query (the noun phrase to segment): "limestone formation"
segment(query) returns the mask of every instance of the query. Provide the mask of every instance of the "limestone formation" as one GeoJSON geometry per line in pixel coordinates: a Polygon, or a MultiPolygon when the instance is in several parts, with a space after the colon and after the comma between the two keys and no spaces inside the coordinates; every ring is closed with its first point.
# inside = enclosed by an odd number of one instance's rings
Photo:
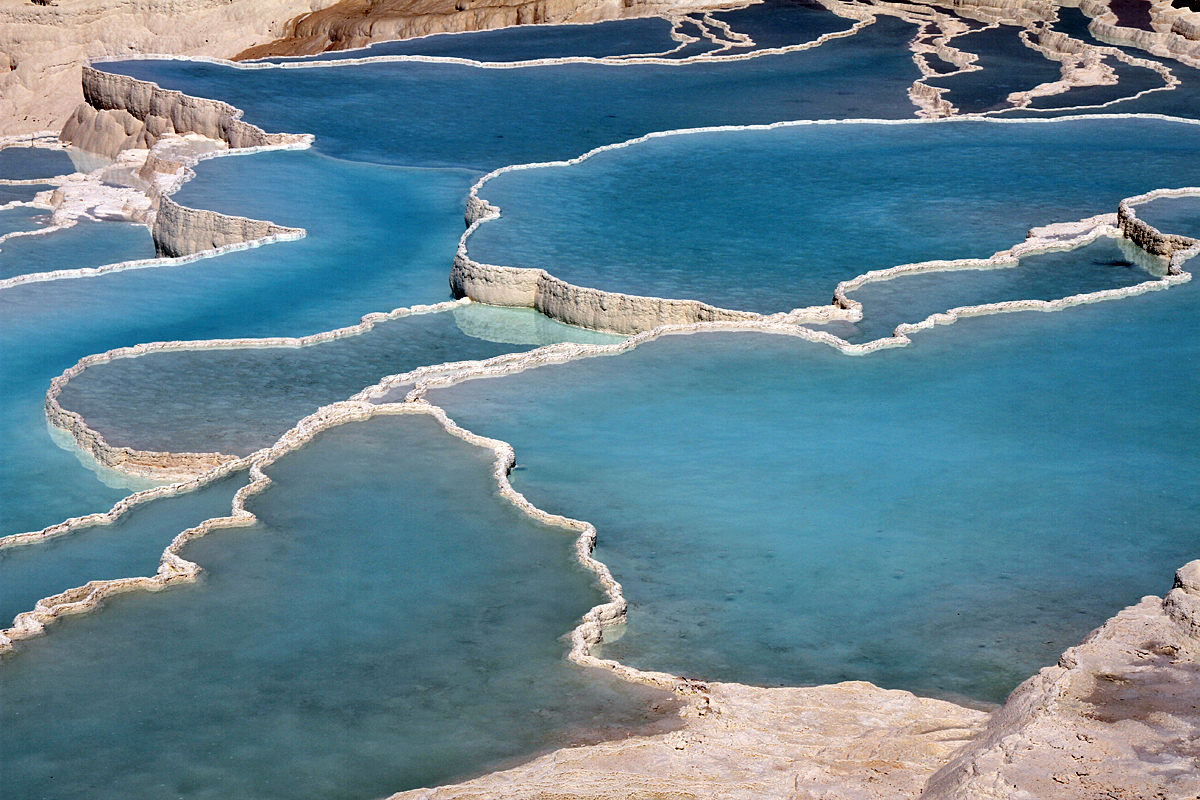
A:
{"type": "Polygon", "coordinates": [[[228,58],[246,48],[280,38],[288,20],[332,4],[335,0],[85,0],[57,0],[52,4],[38,6],[22,0],[0,0],[0,135],[24,133],[47,129],[59,130],[82,101],[80,71],[89,59],[151,53],[228,58]]]}
{"type": "Polygon", "coordinates": [[[762,689],[716,683],[687,708],[682,731],[558,751],[518,767],[460,784],[397,794],[391,800],[480,800],[491,797],[585,800],[614,797],[679,798],[899,799],[952,800],[1082,800],[1092,798],[1190,800],[1200,795],[1200,683],[1196,679],[1200,649],[1200,560],[1181,568],[1166,599],[1150,597],[1120,613],[1063,656],[1059,666],[1048,668],[1021,685],[993,715],[856,682],[804,689],[762,689]],[[929,765],[951,760],[926,781],[929,765]]]}
{"type": "MultiPolygon", "coordinates": [[[[1145,202],[1150,196],[1123,200],[1119,205],[1118,220],[1122,234],[1144,250],[1155,255],[1169,258],[1197,247],[1200,243],[1189,237],[1176,234],[1164,233],[1138,218],[1133,206],[1139,202],[1145,202]]],[[[1174,192],[1157,192],[1152,194],[1156,196],[1170,196],[1174,192]]]]}
{"type": "Polygon", "coordinates": [[[297,26],[311,25],[317,45],[296,46],[294,52],[311,52],[444,31],[466,31],[537,22],[593,21],[655,14],[673,6],[694,4],[688,1],[655,3],[615,0],[488,0],[487,4],[465,0],[408,0],[371,3],[376,11],[363,15],[357,6],[351,13],[310,16],[331,6],[344,5],[334,0],[58,0],[53,5],[37,5],[21,0],[0,0],[0,136],[61,128],[83,101],[80,89],[81,69],[92,59],[144,54],[221,58],[261,56],[271,49],[260,47],[284,39],[296,42],[297,26]]]}
{"type": "MultiPolygon", "coordinates": [[[[1183,567],[1166,599],[1148,598],[1121,613],[1016,690],[1003,708],[993,714],[861,683],[784,690],[702,683],[643,673],[589,655],[603,625],[622,619],[625,603],[607,568],[590,558],[595,532],[587,523],[569,521],[579,533],[578,553],[609,595],[572,633],[572,658],[639,680],[672,681],[685,702],[680,730],[557,751],[515,768],[461,784],[396,795],[404,800],[495,797],[530,798],[916,798],[1163,798],[1171,800],[1200,797],[1200,703],[1196,659],[1200,646],[1200,560],[1183,567]]],[[[504,7],[459,1],[452,11],[361,23],[345,16],[360,1],[152,0],[115,6],[91,0],[61,0],[57,8],[0,5],[0,131],[35,130],[68,116],[62,137],[89,151],[110,156],[197,133],[234,148],[269,146],[285,142],[243,122],[233,107],[81,67],[83,58],[138,50],[226,56],[260,43],[267,34],[340,47],[419,33],[521,23],[647,13],[651,6],[537,0],[504,7]],[[283,31],[283,19],[329,7],[330,14],[306,16],[283,31]]],[[[269,483],[261,468],[327,427],[379,413],[432,413],[454,435],[493,448],[501,495],[539,519],[550,516],[523,501],[507,482],[512,448],[461,430],[414,391],[408,402],[383,407],[358,396],[307,417],[270,449],[245,460],[214,454],[145,453],[109,446],[77,416],[58,407],[54,388],[47,398],[47,416],[102,462],[124,471],[197,477],[194,486],[249,465],[254,482],[237,494],[233,514],[182,533],[167,549],[156,577],[96,582],[43,601],[0,640],[35,635],[56,616],[92,609],[108,594],[193,579],[199,569],[178,554],[186,543],[212,529],[252,523],[244,501],[269,483]]],[[[462,247],[451,278],[456,293],[500,305],[530,305],[558,319],[597,329],[644,333],[619,345],[550,347],[463,367],[458,379],[527,368],[539,360],[616,352],[664,333],[666,324],[699,331],[725,325],[801,335],[855,352],[896,344],[890,340],[859,347],[795,325],[803,319],[717,309],[694,301],[635,297],[572,286],[544,272],[483,265],[470,260],[462,247]]],[[[270,223],[185,208],[164,197],[153,225],[158,251],[172,256],[304,233],[270,223]]],[[[1194,240],[1163,234],[1140,221],[1127,201],[1114,221],[1139,247],[1175,260],[1197,248],[1194,240]]],[[[1143,46],[1187,51],[1199,37],[1194,15],[1167,13],[1156,0],[1155,31],[1131,38],[1143,46]]],[[[1019,303],[954,310],[963,314],[1060,307],[1165,287],[1188,277],[1178,271],[1158,282],[1039,306],[1019,303]]],[[[1044,20],[1046,4],[1035,0],[968,2],[972,16],[1044,20]]],[[[158,148],[138,163],[137,174],[149,184],[186,167],[158,148]]],[[[1065,57],[1078,54],[1078,68],[1099,67],[1060,38],[1043,34],[1036,43],[1065,57]]],[[[1098,0],[1083,0],[1104,35],[1111,11],[1098,0]]],[[[492,210],[472,192],[468,224],[479,223],[492,210]]],[[[1098,220],[1069,234],[1077,239],[1112,223],[1098,220]]],[[[930,52],[954,55],[947,41],[930,41],[930,52]]],[[[986,261],[1011,261],[1020,254],[1013,248],[986,261]]],[[[953,268],[933,262],[895,270],[953,268]]],[[[853,312],[851,301],[825,314],[853,312]]],[[[932,91],[922,102],[936,106],[941,97],[932,91]]],[[[393,387],[418,380],[397,375],[393,387]]],[[[70,520],[60,533],[85,524],[70,520]]],[[[138,347],[169,349],[182,343],[138,347]]],[[[146,497],[178,491],[159,488],[146,497]]]]}
{"type": "Polygon", "coordinates": [[[527,24],[577,23],[655,15],[676,7],[711,7],[720,3],[709,0],[341,0],[335,4],[288,22],[286,35],[276,41],[244,50],[236,55],[237,60],[282,56],[310,55],[326,51],[359,48],[374,42],[409,38],[438,33],[476,31],[527,24]]]}
{"type": "Polygon", "coordinates": [[[83,66],[81,79],[85,100],[65,123],[60,138],[84,151],[111,158],[126,149],[149,149],[163,136],[173,134],[195,134],[210,140],[222,142],[232,148],[269,147],[300,143],[308,137],[285,134],[269,134],[257,127],[241,120],[241,110],[221,101],[190,96],[174,90],[164,90],[152,83],[83,66]]]}
{"type": "Polygon", "coordinates": [[[815,687],[762,689],[734,684],[711,684],[684,712],[685,727],[678,731],[556,751],[517,768],[487,775],[462,784],[400,793],[390,800],[481,800],[503,796],[506,800],[644,798],[751,800],[786,798],[793,800],[898,800],[917,797],[926,779],[951,753],[978,733],[988,716],[985,712],[857,682],[815,687]]]}
{"type": "Polygon", "coordinates": [[[160,202],[152,231],[157,254],[166,257],[178,257],[253,241],[286,238],[299,238],[305,234],[303,229],[285,227],[270,222],[220,214],[212,211],[192,209],[180,205],[165,196],[160,202]]]}
{"type": "Polygon", "coordinates": [[[1093,19],[1088,30],[1099,39],[1117,44],[1136,46],[1156,55],[1174,58],[1192,67],[1200,67],[1200,13],[1173,6],[1171,0],[1152,0],[1148,5],[1150,20],[1149,29],[1141,29],[1122,26],[1117,15],[1111,8],[1112,0],[1081,0],[1079,7],[1093,19]]]}
{"type": "Polygon", "coordinates": [[[761,315],[751,312],[722,309],[693,300],[674,300],[630,295],[575,286],[559,279],[542,270],[526,269],[479,264],[461,252],[455,259],[450,278],[451,287],[456,297],[466,297],[492,305],[530,307],[556,320],[591,329],[626,334],[636,333],[664,325],[759,319],[761,315]]]}
{"type": "Polygon", "coordinates": [[[1177,572],[1174,587],[1163,600],[1152,596],[1121,612],[1063,655],[1057,666],[1045,668],[1014,691],[1003,708],[992,716],[985,733],[962,751],[931,779],[924,797],[930,800],[995,800],[999,798],[1038,798],[1042,800],[1093,798],[1192,800],[1200,795],[1200,679],[1200,561],[1192,561],[1177,572]]]}

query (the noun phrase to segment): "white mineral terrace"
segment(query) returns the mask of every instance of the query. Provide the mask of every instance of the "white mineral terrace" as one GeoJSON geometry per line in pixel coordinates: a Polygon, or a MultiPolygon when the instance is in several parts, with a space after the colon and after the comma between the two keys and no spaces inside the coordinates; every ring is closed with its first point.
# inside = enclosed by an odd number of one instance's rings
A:
{"type": "MultiPolygon", "coordinates": [[[[155,577],[97,581],[39,602],[33,611],[18,615],[2,644],[41,633],[56,617],[93,610],[108,596],[125,591],[158,589],[172,582],[194,580],[200,569],[178,554],[188,542],[215,529],[253,524],[244,502],[270,485],[263,469],[331,427],[384,414],[429,414],[450,434],[494,452],[493,475],[502,496],[536,521],[575,532],[577,559],[595,574],[607,601],[591,609],[572,632],[569,658],[580,665],[610,669],[625,679],[668,688],[687,700],[684,731],[555,753],[508,772],[486,776],[464,785],[406,793],[407,797],[484,797],[499,791],[506,796],[535,797],[552,782],[581,787],[575,796],[600,797],[614,790],[612,769],[621,769],[616,787],[678,786],[730,792],[731,797],[793,796],[878,797],[915,796],[928,779],[927,797],[994,796],[973,793],[981,782],[1035,783],[1051,777],[1087,786],[1080,776],[1144,787],[1149,779],[1170,789],[1169,797],[1184,797],[1196,780],[1170,734],[1189,723],[1168,703],[1150,723],[1114,731],[1091,712],[1081,713],[1079,699],[1090,698],[1105,681],[1178,684],[1196,696],[1194,681],[1185,681],[1200,649],[1200,560],[1180,570],[1175,589],[1162,601],[1152,597],[1116,616],[1060,661],[1022,684],[1002,709],[993,715],[858,682],[805,689],[764,689],[697,682],[658,672],[642,671],[591,655],[606,626],[622,621],[627,607],[621,589],[605,565],[591,557],[597,533],[590,523],[547,513],[529,503],[507,480],[516,458],[511,445],[467,431],[422,397],[429,386],[512,372],[586,356],[607,355],[677,330],[656,330],[611,347],[564,344],[482,362],[427,368],[387,379],[346,401],[334,403],[305,418],[271,447],[212,469],[188,482],[138,493],[103,515],[71,521],[36,534],[0,540],[0,547],[17,545],[87,525],[112,521],[139,502],[186,491],[248,467],[253,482],[238,491],[230,516],[212,519],[179,534],[164,552],[155,577]],[[1138,750],[1149,747],[1165,755],[1165,775],[1147,775],[1138,750]],[[419,385],[401,402],[372,403],[367,400],[414,381],[419,385]],[[1143,661],[1150,646],[1170,663],[1152,668],[1143,661]],[[1090,771],[1068,773],[1082,764],[1090,771]],[[779,769],[780,757],[793,769],[779,769]]],[[[690,332],[726,326],[686,326],[690,332]]]]}
{"type": "MultiPolygon", "coordinates": [[[[753,126],[728,126],[656,132],[615,144],[601,146],[570,160],[506,166],[488,173],[472,186],[467,203],[467,228],[460,239],[451,274],[451,285],[456,294],[489,304],[530,307],[550,317],[569,324],[621,334],[634,334],[663,325],[740,321],[764,323],[818,324],[839,319],[854,321],[861,319],[861,306],[845,295],[863,284],[915,273],[1014,266],[1022,256],[1077,247],[1105,234],[1115,235],[1118,231],[1154,255],[1171,257],[1162,278],[1133,286],[1048,301],[1024,300],[955,309],[912,326],[898,328],[894,337],[856,346],[834,337],[827,341],[846,353],[860,354],[906,342],[905,333],[965,316],[1025,310],[1050,310],[1138,294],[1191,280],[1180,266],[1200,245],[1188,237],[1165,236],[1139,221],[1127,205],[1152,199],[1149,194],[1122,202],[1122,212],[1032,230],[1026,241],[984,259],[939,260],[899,266],[866,274],[837,286],[834,305],[798,308],[783,314],[763,315],[745,311],[721,309],[693,300],[644,297],[574,286],[541,269],[484,264],[471,259],[467,245],[472,234],[482,225],[501,216],[501,210],[479,196],[479,191],[493,178],[512,171],[577,165],[601,153],[633,146],[657,138],[723,131],[761,131],[800,126],[862,124],[895,125],[932,124],[931,120],[842,120],[838,121],[795,121],[753,126]]],[[[1010,120],[975,116],[939,120],[936,125],[979,119],[996,124],[1038,124],[1084,117],[1010,120]]],[[[1096,115],[1087,119],[1121,119],[1129,115],[1096,115]]],[[[1156,117],[1191,124],[1200,124],[1174,118],[1156,117]]],[[[1186,189],[1173,190],[1185,195],[1196,190],[1186,189]]]]}
{"type": "MultiPolygon", "coordinates": [[[[535,520],[575,533],[577,559],[594,574],[606,597],[571,632],[570,660],[673,691],[687,700],[682,731],[561,751],[463,784],[405,793],[405,798],[538,797],[554,791],[571,797],[664,796],[896,798],[1084,797],[1097,786],[1139,796],[1148,786],[1168,799],[1200,796],[1200,776],[1190,765],[1186,747],[1200,693],[1194,677],[1200,646],[1200,560],[1183,566],[1165,599],[1149,598],[1122,612],[1014,691],[1006,705],[992,714],[857,682],[804,689],[764,689],[687,680],[664,673],[642,671],[592,655],[606,628],[625,619],[626,599],[607,566],[592,557],[597,532],[589,522],[549,514],[531,504],[507,479],[516,459],[511,445],[466,431],[425,398],[427,389],[590,357],[619,354],[661,336],[720,331],[752,331],[797,336],[854,356],[908,343],[907,333],[967,316],[1031,310],[1051,311],[1163,289],[1191,279],[1182,264],[1200,252],[1200,242],[1154,229],[1136,217],[1135,207],[1162,196],[1200,196],[1200,188],[1163,189],[1122,201],[1117,212],[1031,231],[1028,239],[987,259],[933,261],[870,272],[838,285],[834,304],[767,316],[680,300],[636,297],[571,286],[542,271],[478,264],[467,255],[467,238],[500,211],[477,196],[488,179],[508,170],[575,164],[600,152],[657,137],[693,133],[673,130],[599,148],[570,161],[504,167],[473,186],[452,279],[469,299],[532,307],[561,321],[633,335],[615,345],[558,344],[481,361],[434,365],[391,377],[307,416],[271,446],[246,457],[140,451],[113,446],[57,400],[67,382],[93,364],[162,351],[246,347],[303,347],[364,333],[383,320],[445,310],[472,300],[365,315],[360,324],[307,337],[148,343],[85,357],[53,381],[46,398],[47,418],[100,463],[131,474],[176,477],[180,482],[135,493],[104,513],[71,519],[40,531],[0,539],[0,548],[16,547],[116,520],[141,503],[190,491],[244,469],[252,479],[234,498],[231,513],[182,532],[165,548],[155,577],[96,581],[41,600],[0,634],[0,651],[38,633],[59,616],[95,610],[107,596],[196,579],[200,567],[179,555],[187,543],[215,529],[250,525],[256,520],[244,503],[271,483],[262,470],[328,428],[381,415],[432,415],[449,434],[493,452],[493,475],[501,496],[535,520]],[[862,308],[848,294],[870,282],[930,271],[1003,268],[1028,255],[1077,247],[1099,237],[1122,235],[1161,260],[1163,276],[1133,286],[1047,301],[1026,300],[950,309],[875,341],[857,345],[803,325],[862,317],[862,308]],[[1142,687],[1141,706],[1105,689],[1112,683],[1142,687]],[[402,403],[387,399],[408,388],[402,403]]],[[[100,82],[120,90],[75,119],[77,128],[146,179],[142,202],[124,201],[118,216],[150,222],[162,251],[192,258],[303,235],[303,231],[168,204],[165,216],[161,204],[199,158],[308,143],[296,138],[254,142],[252,134],[217,135],[189,153],[169,150],[200,127],[184,113],[170,131],[152,118],[162,90],[106,79],[100,82]]],[[[1111,79],[1099,56],[1122,56],[1034,30],[1033,20],[1044,20],[1045,3],[980,3],[975,10],[1001,16],[1028,13],[1027,44],[1062,62],[1063,86],[1103,84],[1111,79]]],[[[967,70],[973,60],[950,45],[962,24],[925,6],[903,5],[905,12],[929,25],[914,42],[914,57],[931,52],[967,70]]],[[[1,280],[0,287],[188,260],[166,258],[1,280]]],[[[96,214],[87,188],[68,201],[67,184],[100,185],[100,180],[54,180],[64,219],[96,214]]],[[[851,35],[895,3],[866,8],[828,1],[831,10],[858,20],[852,28],[826,37],[851,35]]],[[[1154,20],[1171,19],[1170,35],[1157,31],[1154,46],[1176,51],[1190,29],[1165,12],[1159,0],[1154,20]]],[[[239,123],[239,113],[178,95],[176,106],[239,123]]],[[[937,92],[913,89],[926,116],[953,113],[937,92]]],[[[706,18],[714,42],[736,42],[738,34],[706,18]]],[[[754,57],[764,52],[722,56],[722,51],[694,59],[754,57]]],[[[338,66],[365,59],[285,66],[338,66]]],[[[1029,95],[1064,91],[1052,85],[1029,95]]]]}
{"type": "MultiPolygon", "coordinates": [[[[766,316],[743,312],[727,312],[731,317],[655,324],[614,345],[557,344],[526,353],[502,355],[485,361],[430,366],[384,378],[355,397],[370,400],[403,385],[418,385],[408,400],[419,399],[430,385],[444,386],[464,379],[509,374],[535,366],[592,356],[618,354],[664,335],[710,331],[760,331],[789,335],[829,345],[848,355],[862,355],[910,343],[908,334],[968,317],[1024,311],[1056,311],[1082,304],[1118,299],[1167,288],[1192,278],[1180,265],[1200,251],[1200,242],[1183,236],[1163,234],[1137,218],[1131,207],[1161,197],[1200,196],[1200,188],[1159,190],[1122,201],[1120,215],[1109,214],[1032,230],[1029,239],[989,258],[922,262],[869,272],[837,285],[835,304],[766,316]],[[1022,257],[1077,248],[1102,236],[1119,236],[1122,232],[1156,257],[1164,275],[1135,285],[1075,295],[1054,300],[1017,300],[948,309],[914,323],[899,324],[892,335],[864,343],[851,343],[829,332],[812,330],[804,325],[839,318],[861,320],[862,305],[847,295],[867,284],[925,272],[998,269],[1017,265],[1022,257]]],[[[359,324],[303,337],[281,337],[144,343],[87,356],[52,381],[45,403],[48,422],[68,433],[78,446],[103,466],[137,477],[158,480],[191,479],[214,467],[239,461],[235,456],[217,453],[177,453],[139,450],[111,445],[78,414],[62,407],[57,399],[69,381],[93,365],[160,352],[249,348],[306,347],[371,331],[377,323],[414,314],[439,312],[471,300],[466,298],[456,302],[400,309],[366,315],[359,324]]],[[[692,301],[669,301],[579,290],[578,297],[599,298],[607,308],[634,308],[642,319],[652,319],[664,309],[712,309],[692,301]]],[[[546,275],[541,270],[492,269],[546,275]]]]}
{"type": "MultiPolygon", "coordinates": [[[[919,33],[909,45],[922,76],[910,88],[908,95],[923,117],[936,118],[956,115],[961,112],[941,96],[948,90],[928,85],[925,81],[936,74],[928,64],[927,55],[935,55],[956,66],[957,70],[940,77],[979,70],[977,56],[954,47],[953,40],[972,31],[959,17],[939,10],[936,3],[873,2],[871,6],[834,0],[816,0],[833,14],[855,21],[847,30],[826,33],[811,41],[786,46],[728,53],[732,46],[753,46],[751,37],[728,30],[729,26],[705,14],[705,36],[721,46],[712,51],[678,59],[667,56],[697,39],[677,30],[688,8],[659,14],[675,24],[672,35],[681,45],[662,54],[596,57],[570,56],[507,62],[492,62],[458,57],[411,55],[388,55],[316,61],[260,62],[234,62],[203,56],[179,58],[216,63],[239,69],[304,69],[392,62],[454,63],[489,69],[513,69],[569,63],[686,65],[700,63],[750,59],[811,49],[837,39],[855,35],[883,14],[919,25],[919,33]]],[[[1101,108],[1156,92],[1172,90],[1179,82],[1168,67],[1157,61],[1132,56],[1115,47],[1079,41],[1047,27],[1058,19],[1055,4],[1045,1],[952,3],[955,14],[984,21],[989,29],[1006,25],[1021,27],[1019,35],[1026,46],[1061,64],[1061,79],[1009,95],[1010,108],[984,112],[991,115],[1028,107],[1034,98],[1061,94],[1078,87],[1117,84],[1116,73],[1102,62],[1106,58],[1156,71],[1163,79],[1163,85],[1098,105],[1077,108],[1101,108]]],[[[1107,34],[1102,38],[1115,44],[1139,47],[1176,58],[1192,66],[1200,66],[1200,43],[1172,31],[1171,25],[1187,31],[1200,25],[1170,6],[1169,0],[1158,0],[1153,7],[1159,18],[1171,20],[1167,33],[1147,39],[1147,32],[1121,28],[1094,20],[1107,34]]],[[[132,54],[94,58],[93,63],[115,60],[176,58],[172,56],[132,54]]],[[[1093,0],[1087,8],[1092,14],[1115,18],[1104,4],[1093,0]]],[[[736,4],[725,8],[741,8],[746,4],[736,4]]]]}

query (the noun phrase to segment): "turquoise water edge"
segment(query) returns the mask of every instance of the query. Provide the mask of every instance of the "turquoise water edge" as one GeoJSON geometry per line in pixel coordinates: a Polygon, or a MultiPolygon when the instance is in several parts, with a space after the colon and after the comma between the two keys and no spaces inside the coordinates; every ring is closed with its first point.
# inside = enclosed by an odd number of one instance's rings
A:
{"type": "MultiPolygon", "coordinates": [[[[0,537],[32,532],[109,508],[152,483],[101,467],[46,421],[49,382],[83,358],[144,342],[180,342],[170,350],[89,365],[57,397],[115,448],[248,456],[270,446],[303,418],[394,375],[450,363],[529,358],[528,368],[432,388],[423,396],[466,430],[513,445],[512,485],[539,508],[596,525],[598,558],[622,585],[630,615],[594,652],[638,669],[767,687],[859,680],[970,704],[992,704],[1123,607],[1170,588],[1171,571],[1197,556],[1200,329],[1195,281],[1064,309],[971,317],[911,334],[911,344],[856,357],[793,330],[669,331],[625,349],[619,335],[573,327],[532,310],[454,301],[447,277],[463,233],[468,192],[492,169],[537,164],[488,177],[477,193],[501,212],[464,239],[473,260],[542,270],[577,286],[769,313],[829,304],[837,285],[872,270],[934,260],[984,259],[1021,243],[1031,229],[1115,213],[1122,198],[1200,185],[1200,73],[1160,55],[1180,86],[1139,96],[1160,74],[1116,60],[1118,85],[1076,88],[1018,109],[1009,96],[1059,78],[1059,64],[1023,44],[1010,25],[977,30],[955,41],[984,69],[928,77],[969,120],[921,120],[908,90],[922,75],[909,48],[918,26],[890,16],[861,27],[812,4],[779,0],[712,15],[751,40],[732,40],[702,14],[437,36],[245,67],[187,60],[118,60],[97,67],[235,105],[264,130],[316,134],[312,147],[204,160],[174,197],[181,205],[305,228],[305,238],[188,262],[0,287],[0,537]],[[306,346],[264,341],[346,328],[370,313],[434,305],[335,340],[306,346]],[[536,363],[568,342],[589,356],[536,363]],[[602,149],[652,133],[721,126],[602,149]]],[[[498,493],[492,452],[450,435],[428,414],[401,414],[336,425],[264,467],[271,485],[245,502],[255,524],[207,533],[181,552],[203,569],[197,581],[111,596],[93,613],[61,617],[0,659],[0,743],[6,791],[23,798],[369,798],[464,779],[567,745],[673,729],[675,697],[566,660],[568,633],[606,596],[576,556],[573,534],[532,520],[498,493]]],[[[1107,228],[995,268],[924,271],[854,288],[863,316],[814,326],[848,344],[865,344],[951,308],[1150,287],[1168,268],[1107,228]]],[[[46,540],[0,539],[0,613],[9,621],[43,599],[91,582],[156,574],[165,547],[182,531],[226,515],[251,476],[242,470],[46,540]]],[[[86,219],[72,228],[0,241],[0,278],[153,258],[146,227],[86,219]]],[[[27,187],[73,169],[61,152],[14,146],[0,151],[1,234],[46,224],[27,187]]],[[[1137,204],[1137,217],[1167,233],[1200,237],[1200,192],[1137,204]]],[[[1095,46],[1077,9],[1063,9],[1055,29],[1095,46]]],[[[374,399],[402,403],[412,380],[374,399]]]]}

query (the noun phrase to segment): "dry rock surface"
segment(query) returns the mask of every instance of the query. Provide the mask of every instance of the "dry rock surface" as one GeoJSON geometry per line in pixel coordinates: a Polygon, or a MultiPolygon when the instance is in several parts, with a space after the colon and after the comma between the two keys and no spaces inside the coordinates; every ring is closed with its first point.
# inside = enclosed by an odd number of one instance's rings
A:
{"type": "Polygon", "coordinates": [[[1163,599],[1148,597],[1111,619],[1079,645],[1066,651],[1057,666],[1046,668],[1017,688],[989,723],[986,733],[960,753],[931,780],[925,796],[931,800],[1034,800],[1194,800],[1200,796],[1200,581],[1200,561],[1192,561],[1177,572],[1175,586],[1163,599]]]}
{"type": "Polygon", "coordinates": [[[643,798],[756,800],[762,798],[793,798],[797,800],[859,800],[916,797],[927,778],[966,741],[978,734],[987,720],[987,713],[858,681],[820,687],[763,689],[731,684],[713,684],[685,709],[686,726],[680,731],[556,751],[523,766],[457,785],[396,794],[391,800],[458,800],[558,798],[577,800],[643,798]]]}
{"type": "Polygon", "coordinates": [[[283,35],[288,20],[332,4],[336,0],[55,0],[55,5],[38,5],[25,0],[0,0],[0,136],[60,128],[83,100],[80,81],[83,65],[91,58],[148,53],[228,57],[254,45],[273,40],[283,35]]]}
{"type": "Polygon", "coordinates": [[[720,4],[720,0],[341,0],[333,5],[298,18],[289,23],[286,35],[276,41],[246,49],[235,57],[240,60],[269,57],[310,55],[326,51],[363,47],[372,42],[410,38],[437,33],[475,31],[518,25],[591,22],[658,14],[669,8],[684,6],[710,7],[720,4]]]}
{"type": "Polygon", "coordinates": [[[183,55],[225,58],[312,53],[437,32],[478,30],[538,22],[579,22],[651,15],[677,5],[697,5],[696,0],[378,0],[93,0],[57,0],[50,6],[23,0],[0,0],[0,136],[61,128],[84,100],[80,90],[82,69],[90,59],[139,54],[183,55]]]}
{"type": "Polygon", "coordinates": [[[808,688],[761,689],[731,684],[708,685],[683,711],[684,727],[672,733],[560,750],[515,768],[456,785],[404,792],[390,800],[480,800],[493,797],[586,800],[613,798],[849,800],[1196,800],[1200,791],[1200,560],[1179,569],[1174,587],[1165,598],[1149,597],[1120,613],[1064,654],[1058,666],[1047,668],[1017,688],[1004,706],[991,714],[858,682],[808,688]]]}

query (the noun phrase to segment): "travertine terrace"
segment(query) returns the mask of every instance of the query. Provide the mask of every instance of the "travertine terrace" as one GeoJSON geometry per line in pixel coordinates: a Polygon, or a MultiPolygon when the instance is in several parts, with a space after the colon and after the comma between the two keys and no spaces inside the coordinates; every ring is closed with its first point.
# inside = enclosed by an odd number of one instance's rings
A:
{"type": "MultiPolygon", "coordinates": [[[[54,380],[44,402],[47,418],[97,461],[116,470],[180,482],[134,495],[107,512],[0,540],[0,548],[15,547],[117,519],[141,503],[202,486],[236,470],[248,470],[252,481],[236,495],[231,513],[180,533],[163,554],[156,576],[93,582],[42,601],[0,635],[0,649],[40,634],[58,617],[94,610],[110,595],[194,580],[201,569],[180,554],[187,543],[214,530],[254,523],[245,501],[270,485],[263,469],[331,427],[387,414],[432,415],[448,433],[491,452],[497,494],[533,519],[571,531],[579,559],[606,596],[570,633],[570,660],[676,692],[684,706],[678,731],[555,751],[513,768],[452,785],[401,793],[394,800],[506,797],[837,798],[846,800],[1155,797],[1183,800],[1200,796],[1200,681],[1200,560],[1181,566],[1164,597],[1148,597],[1121,612],[1016,689],[1002,708],[981,710],[856,682],[804,688],[757,688],[641,671],[592,654],[607,630],[625,620],[626,599],[616,578],[592,555],[597,533],[591,523],[548,513],[529,502],[508,480],[517,459],[511,445],[466,431],[425,398],[429,388],[629,350],[658,337],[713,330],[770,332],[821,342],[851,356],[908,344],[907,333],[974,315],[1060,309],[1171,288],[1192,278],[1183,265],[1200,251],[1200,241],[1145,224],[1135,208],[1159,197],[1200,195],[1199,188],[1164,189],[1124,200],[1109,214],[1032,230],[1027,240],[989,258],[899,265],[842,282],[829,305],[767,316],[688,300],[639,297],[573,286],[544,271],[478,263],[467,253],[470,234],[503,212],[479,197],[478,189],[499,172],[547,165],[510,166],[482,178],[470,191],[465,232],[449,272],[457,302],[368,315],[357,325],[299,338],[157,342],[87,356],[54,380]],[[617,345],[554,345],[486,361],[439,365],[392,377],[302,419],[274,445],[249,456],[139,451],[106,441],[57,399],[64,384],[93,364],[167,350],[308,345],[367,332],[376,322],[409,314],[435,312],[472,302],[527,307],[564,322],[630,336],[617,345]],[[1050,301],[1026,300],[948,310],[868,344],[852,344],[804,325],[861,317],[862,308],[847,295],[861,285],[916,272],[1004,267],[1025,255],[1077,246],[1102,236],[1123,237],[1162,262],[1162,274],[1133,286],[1050,301]]],[[[91,68],[86,59],[155,52],[217,57],[307,54],[389,38],[537,22],[586,21],[659,13],[659,5],[546,1],[500,5],[309,0],[111,4],[69,0],[47,8],[6,0],[1,7],[1,135],[57,128],[64,142],[112,159],[141,177],[141,186],[115,192],[98,178],[74,193],[82,215],[100,192],[118,207],[111,216],[150,224],[160,260],[110,268],[150,266],[231,249],[302,237],[303,229],[184,207],[169,198],[199,158],[309,144],[304,134],[267,133],[240,120],[241,111],[216,99],[197,98],[91,68]]],[[[1026,43],[1062,64],[1062,80],[1011,100],[1017,107],[1033,98],[1114,80],[1100,57],[1116,55],[1035,29],[1054,11],[1048,3],[996,1],[955,5],[965,17],[1026,23],[1026,43]]],[[[1200,64],[1198,17],[1156,1],[1150,31],[1124,29],[1107,5],[1089,0],[1084,6],[1098,36],[1200,64]]],[[[932,53],[967,71],[973,61],[953,46],[955,23],[931,4],[878,4],[878,9],[930,25],[911,45],[917,61],[932,53]]],[[[918,81],[909,93],[923,117],[954,115],[941,93],[918,81]]],[[[47,203],[63,211],[72,201],[68,180],[47,203]]],[[[843,15],[865,22],[869,12],[830,0],[843,15]]],[[[67,274],[0,281],[0,289],[30,281],[75,277],[67,274]]]]}

